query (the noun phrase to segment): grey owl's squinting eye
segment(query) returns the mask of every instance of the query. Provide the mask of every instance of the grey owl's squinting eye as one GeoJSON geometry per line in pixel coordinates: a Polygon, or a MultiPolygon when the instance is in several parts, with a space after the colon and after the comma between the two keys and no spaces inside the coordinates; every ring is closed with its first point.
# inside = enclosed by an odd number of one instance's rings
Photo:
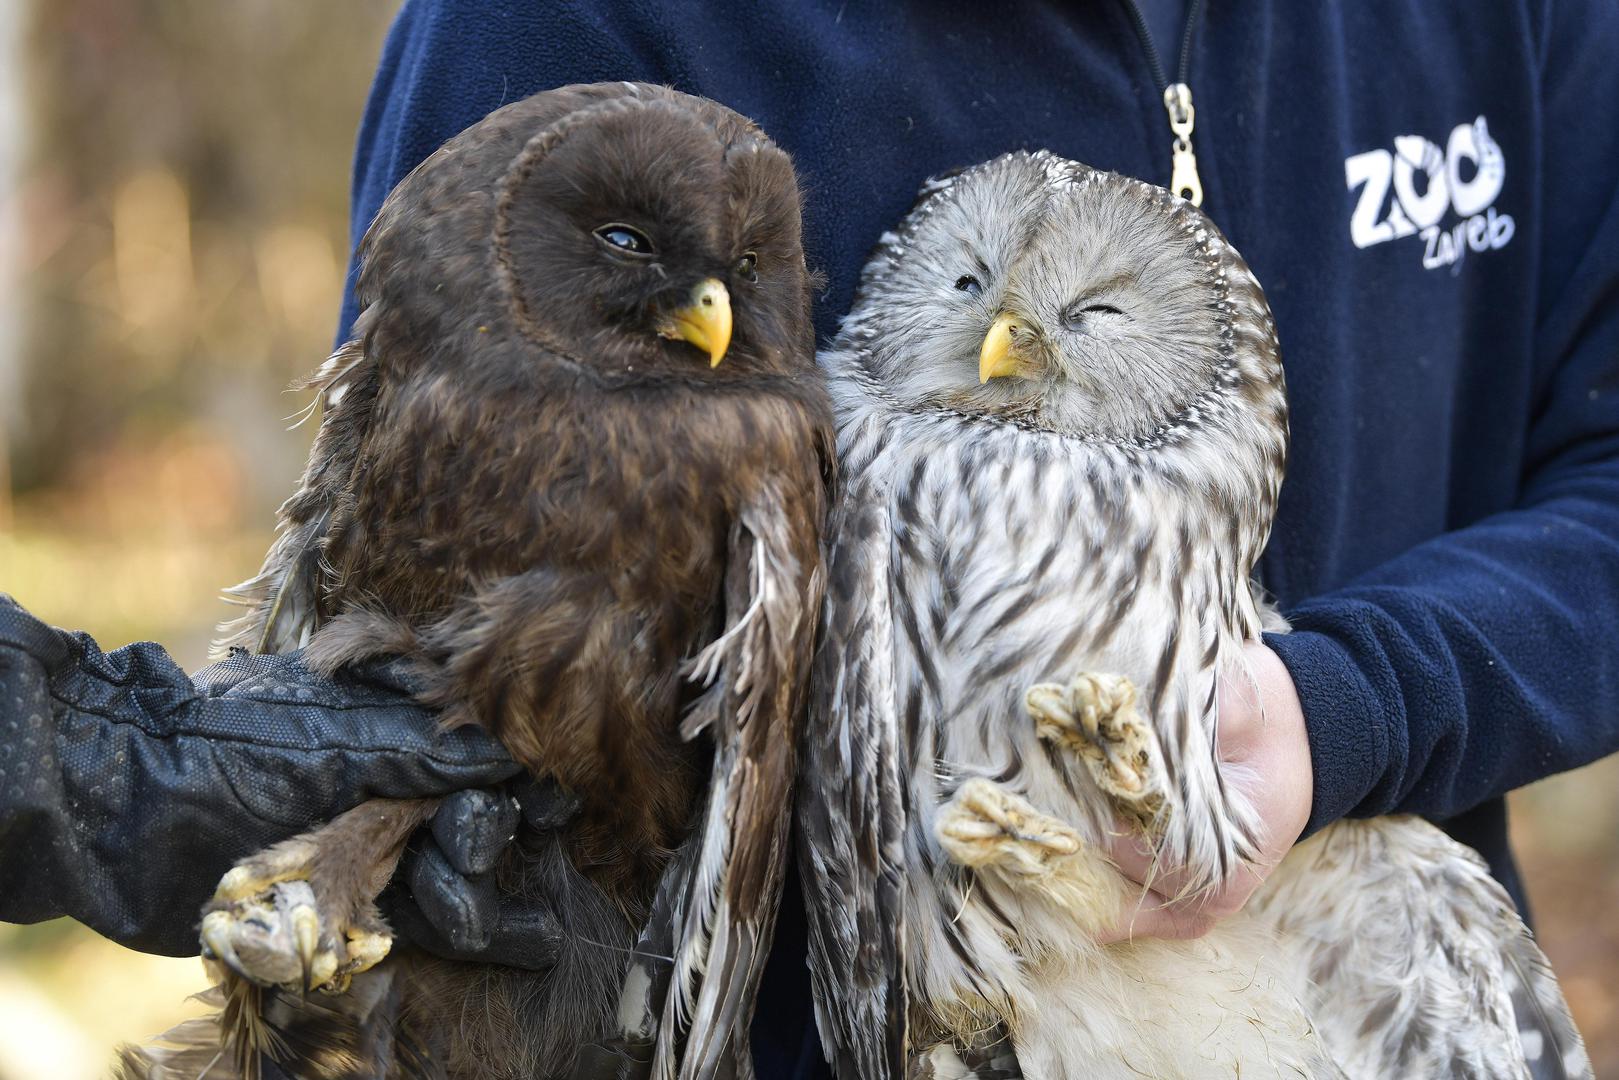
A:
{"type": "Polygon", "coordinates": [[[1064,312],[1061,320],[1064,327],[1070,330],[1080,330],[1098,316],[1123,316],[1124,312],[1119,308],[1106,304],[1091,304],[1071,307],[1064,312]]]}
{"type": "Polygon", "coordinates": [[[975,298],[979,297],[982,292],[982,286],[978,279],[971,275],[963,275],[955,282],[954,286],[957,290],[962,291],[975,298]]]}

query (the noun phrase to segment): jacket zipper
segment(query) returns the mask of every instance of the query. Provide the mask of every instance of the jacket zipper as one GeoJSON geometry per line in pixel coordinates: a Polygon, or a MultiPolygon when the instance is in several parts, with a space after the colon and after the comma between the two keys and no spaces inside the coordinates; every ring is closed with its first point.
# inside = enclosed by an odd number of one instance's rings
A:
{"type": "Polygon", "coordinates": [[[1199,22],[1204,0],[1190,0],[1181,42],[1176,81],[1170,83],[1136,0],[1124,0],[1144,49],[1152,73],[1163,94],[1162,99],[1173,135],[1170,192],[1200,207],[1203,193],[1191,140],[1194,126],[1195,116],[1188,76],[1194,32],[1199,22]]]}

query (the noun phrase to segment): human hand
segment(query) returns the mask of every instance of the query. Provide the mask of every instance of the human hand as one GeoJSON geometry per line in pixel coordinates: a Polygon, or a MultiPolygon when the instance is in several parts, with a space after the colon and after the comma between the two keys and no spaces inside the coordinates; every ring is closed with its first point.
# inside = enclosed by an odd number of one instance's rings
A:
{"type": "MultiPolygon", "coordinates": [[[[521,827],[538,832],[553,832],[570,821],[579,804],[554,785],[520,777],[500,786],[485,786],[521,772],[492,737],[477,729],[440,730],[433,715],[415,701],[417,686],[409,663],[385,660],[350,667],[329,683],[289,657],[236,656],[193,677],[215,703],[251,700],[263,723],[272,724],[281,717],[268,709],[269,701],[302,702],[350,753],[348,763],[360,784],[394,798],[433,794],[449,789],[436,813],[411,841],[399,873],[381,901],[397,934],[424,950],[443,957],[539,970],[553,967],[561,939],[560,923],[551,907],[498,893],[493,870],[521,827]],[[232,670],[239,666],[256,671],[243,679],[232,670]]],[[[330,792],[343,810],[348,796],[330,792]]]]}
{"type": "Polygon", "coordinates": [[[555,831],[572,819],[580,803],[552,782],[528,780],[504,790],[466,790],[450,796],[412,842],[404,860],[403,871],[383,900],[394,929],[417,947],[446,958],[541,970],[553,967],[562,941],[562,927],[553,909],[546,904],[498,894],[493,870],[521,827],[541,833],[555,831]]]}
{"type": "Polygon", "coordinates": [[[1202,936],[1221,920],[1239,912],[1297,840],[1308,821],[1314,796],[1311,754],[1299,699],[1290,675],[1278,655],[1260,642],[1247,644],[1244,655],[1255,679],[1252,684],[1240,676],[1220,679],[1217,753],[1226,786],[1242,794],[1254,809],[1259,826],[1259,854],[1253,863],[1242,866],[1217,890],[1177,901],[1187,883],[1183,868],[1155,862],[1154,854],[1137,831],[1121,829],[1108,840],[1107,853],[1127,878],[1145,887],[1139,903],[1125,911],[1120,925],[1098,936],[1101,944],[1146,937],[1184,939],[1202,936]]]}
{"type": "MultiPolygon", "coordinates": [[[[510,835],[503,803],[480,790],[505,783],[522,771],[493,736],[472,727],[444,732],[433,713],[416,702],[405,664],[364,665],[329,680],[308,670],[296,656],[257,656],[239,652],[189,678],[157,644],[145,641],[105,654],[88,635],[52,628],[0,594],[0,697],[29,706],[11,715],[10,754],[0,765],[0,819],[27,824],[0,835],[0,920],[30,922],[67,914],[129,947],[172,955],[195,954],[197,912],[232,863],[317,825],[370,798],[451,797],[435,824],[442,837],[439,864],[474,871],[497,856],[510,835]]],[[[543,945],[519,950],[499,927],[548,926],[544,913],[490,915],[487,907],[461,901],[473,885],[441,877],[440,885],[422,889],[439,912],[465,912],[441,918],[443,938],[510,948],[511,964],[538,960],[543,945]]],[[[528,812],[544,801],[519,794],[528,812]]]]}

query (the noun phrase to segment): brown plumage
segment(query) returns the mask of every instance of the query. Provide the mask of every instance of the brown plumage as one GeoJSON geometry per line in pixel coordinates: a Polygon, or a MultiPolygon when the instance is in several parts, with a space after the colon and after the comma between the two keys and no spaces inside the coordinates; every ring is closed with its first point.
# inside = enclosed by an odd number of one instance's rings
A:
{"type": "MultiPolygon", "coordinates": [[[[204,923],[204,944],[228,967],[269,983],[291,949],[309,980],[346,994],[246,993],[237,977],[234,1007],[253,1021],[224,1032],[228,1052],[207,1076],[254,1073],[266,1054],[291,1076],[518,1077],[566,1075],[581,1044],[616,1041],[656,1055],[654,1076],[749,1075],[745,1030],[780,888],[794,747],[821,578],[819,538],[830,470],[829,410],[816,377],[796,183],[789,159],[747,120],[712,102],[649,86],[620,83],[560,88],[503,108],[448,143],[399,184],[366,236],[356,336],[315,375],[325,413],[302,485],[282,509],[283,531],[245,597],[251,608],[227,642],[272,652],[307,646],[308,663],[327,670],[376,653],[408,656],[447,723],[488,726],[527,768],[579,794],[583,811],[559,839],[520,842],[499,871],[502,887],[556,901],[567,931],[560,966],[546,976],[440,961],[401,948],[368,972],[385,931],[370,902],[426,804],[393,805],[394,827],[381,829],[368,806],[232,870],[204,923]],[[635,979],[624,980],[637,930],[656,907],[640,953],[672,949],[673,967],[638,954],[635,979]],[[320,868],[347,860],[371,868],[336,887],[320,868]],[[319,940],[300,927],[299,905],[318,911],[319,940]],[[646,1014],[618,1009],[620,983],[646,1014]]],[[[148,1076],[210,1060],[145,1052],[148,1076]]],[[[219,1053],[217,1037],[181,1054],[219,1053]]]]}

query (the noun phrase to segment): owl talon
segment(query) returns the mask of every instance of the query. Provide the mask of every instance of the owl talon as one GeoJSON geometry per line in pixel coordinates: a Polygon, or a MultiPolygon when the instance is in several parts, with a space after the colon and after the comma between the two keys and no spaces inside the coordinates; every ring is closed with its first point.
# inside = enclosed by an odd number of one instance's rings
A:
{"type": "Polygon", "coordinates": [[[361,926],[343,925],[351,920],[324,912],[303,866],[302,873],[278,859],[277,880],[257,893],[243,893],[249,882],[264,880],[263,864],[245,863],[226,874],[211,910],[203,918],[200,934],[203,956],[256,985],[277,987],[293,992],[342,993],[353,974],[372,967],[388,954],[392,940],[387,934],[361,926]]]}
{"type": "Polygon", "coordinates": [[[312,985],[309,980],[313,970],[318,945],[319,929],[319,918],[313,907],[308,905],[301,905],[293,908],[290,919],[298,953],[303,967],[306,987],[312,985]]]}
{"type": "Polygon", "coordinates": [[[345,976],[365,971],[382,961],[391,951],[392,938],[385,933],[352,928],[347,931],[347,961],[342,970],[345,976]]]}
{"type": "Polygon", "coordinates": [[[278,883],[303,875],[317,854],[317,846],[301,837],[264,851],[235,866],[223,875],[216,889],[214,900],[224,902],[245,900],[267,892],[278,883]]]}
{"type": "Polygon", "coordinates": [[[1083,672],[1066,685],[1043,683],[1030,688],[1025,697],[1026,709],[1036,725],[1037,736],[1078,755],[1099,787],[1112,797],[1124,813],[1151,827],[1163,805],[1162,784],[1158,774],[1156,741],[1136,710],[1136,691],[1131,681],[1122,676],[1083,672]]]}
{"type": "Polygon", "coordinates": [[[202,957],[206,960],[214,961],[233,970],[240,970],[242,964],[236,955],[231,938],[232,914],[226,911],[211,911],[202,920],[200,933],[202,957]]]}

